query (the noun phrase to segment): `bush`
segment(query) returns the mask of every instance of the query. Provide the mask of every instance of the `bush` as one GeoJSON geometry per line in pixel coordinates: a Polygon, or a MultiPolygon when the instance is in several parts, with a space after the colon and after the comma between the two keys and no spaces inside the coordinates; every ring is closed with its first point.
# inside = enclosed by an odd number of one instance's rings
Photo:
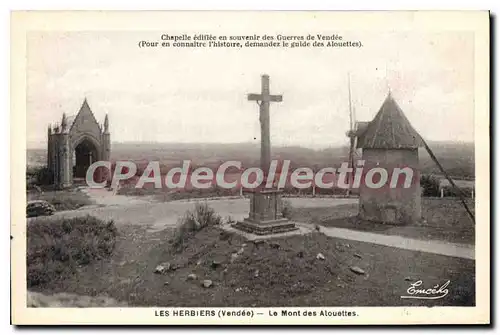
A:
{"type": "Polygon", "coordinates": [[[78,266],[86,265],[93,261],[109,257],[114,249],[117,231],[113,221],[106,222],[90,216],[67,219],[63,218],[56,220],[34,220],[27,225],[27,280],[28,288],[61,278],[65,277],[73,273],[78,266]]]}
{"type": "Polygon", "coordinates": [[[27,168],[26,174],[27,182],[28,185],[33,184],[45,186],[52,185],[53,183],[53,175],[50,170],[46,167],[29,167],[31,168],[27,168]]]}
{"type": "Polygon", "coordinates": [[[440,194],[440,180],[434,176],[432,175],[422,175],[420,179],[420,184],[423,191],[423,196],[431,197],[432,196],[439,196],[440,194]]]}
{"type": "Polygon", "coordinates": [[[197,232],[207,227],[216,226],[220,225],[223,221],[221,217],[215,212],[213,208],[209,207],[207,203],[200,204],[196,202],[194,210],[187,211],[179,221],[177,225],[174,237],[173,244],[176,248],[184,243],[191,236],[197,232]]]}

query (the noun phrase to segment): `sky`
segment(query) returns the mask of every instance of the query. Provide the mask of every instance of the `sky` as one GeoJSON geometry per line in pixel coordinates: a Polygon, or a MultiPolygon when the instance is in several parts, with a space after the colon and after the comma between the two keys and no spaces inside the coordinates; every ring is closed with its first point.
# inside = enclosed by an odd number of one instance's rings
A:
{"type": "MultiPolygon", "coordinates": [[[[389,90],[417,131],[428,141],[473,141],[474,103],[474,39],[472,34],[455,32],[440,33],[402,32],[381,33],[366,31],[338,31],[345,39],[362,41],[363,48],[298,49],[147,49],[136,46],[139,40],[160,40],[161,31],[133,32],[30,32],[27,37],[27,147],[45,147],[48,124],[59,122],[64,111],[68,115],[76,114],[85,97],[98,121],[102,122],[106,113],[109,117],[112,142],[146,141],[155,142],[237,143],[259,141],[260,131],[257,104],[247,101],[247,93],[260,93],[260,75],[270,75],[271,94],[283,94],[283,102],[270,104],[272,145],[323,148],[348,144],[346,133],[349,127],[348,75],[351,81],[352,103],[358,121],[369,121],[375,116],[389,90]]],[[[249,26],[247,34],[255,33],[249,26]]]]}

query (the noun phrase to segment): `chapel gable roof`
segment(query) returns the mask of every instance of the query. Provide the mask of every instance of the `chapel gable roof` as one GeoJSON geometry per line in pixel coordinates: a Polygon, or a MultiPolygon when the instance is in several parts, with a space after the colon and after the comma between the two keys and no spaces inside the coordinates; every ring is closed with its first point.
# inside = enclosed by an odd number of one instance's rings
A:
{"type": "Polygon", "coordinates": [[[66,122],[67,126],[66,128],[66,132],[70,132],[73,128],[75,126],[76,122],[77,119],[81,118],[85,120],[89,120],[93,121],[98,128],[100,128],[99,124],[96,119],[90,107],[86,98],[85,98],[80,108],[79,112],[75,115],[71,115],[66,117],[66,122]]]}

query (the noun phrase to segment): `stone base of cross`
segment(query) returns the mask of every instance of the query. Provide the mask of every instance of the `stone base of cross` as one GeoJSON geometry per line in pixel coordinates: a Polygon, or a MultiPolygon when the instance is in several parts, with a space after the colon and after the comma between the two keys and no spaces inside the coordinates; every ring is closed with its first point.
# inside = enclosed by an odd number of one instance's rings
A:
{"type": "Polygon", "coordinates": [[[286,232],[299,229],[295,225],[295,223],[282,216],[282,206],[281,191],[277,190],[257,190],[250,193],[250,208],[249,217],[233,225],[236,228],[257,235],[266,235],[286,232]]]}

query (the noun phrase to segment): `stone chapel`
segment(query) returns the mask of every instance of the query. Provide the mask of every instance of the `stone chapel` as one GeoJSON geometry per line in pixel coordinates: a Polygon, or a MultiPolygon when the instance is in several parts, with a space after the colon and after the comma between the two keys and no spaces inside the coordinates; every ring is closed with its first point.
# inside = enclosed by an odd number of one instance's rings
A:
{"type": "MultiPolygon", "coordinates": [[[[60,124],[48,125],[48,131],[47,166],[53,178],[54,185],[58,188],[65,188],[77,183],[85,183],[85,179],[88,167],[93,163],[97,161],[109,161],[110,157],[110,142],[109,121],[107,113],[102,125],[98,123],[86,99],[85,98],[78,113],[72,116],[67,116],[63,113],[60,124]]],[[[97,170],[97,176],[93,177],[97,180],[103,180],[102,170],[97,170]]]]}

